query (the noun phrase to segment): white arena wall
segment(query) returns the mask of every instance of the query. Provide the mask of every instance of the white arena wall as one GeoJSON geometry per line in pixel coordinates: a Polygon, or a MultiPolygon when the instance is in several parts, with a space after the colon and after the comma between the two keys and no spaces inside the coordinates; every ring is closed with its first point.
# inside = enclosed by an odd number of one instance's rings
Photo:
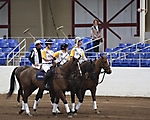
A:
{"type": "MultiPolygon", "coordinates": [[[[143,97],[150,97],[150,78],[149,76],[150,72],[150,68],[138,68],[129,67],[131,68],[116,67],[112,67],[112,74],[108,75],[106,73],[103,83],[98,85],[96,94],[99,96],[118,96],[143,97]]],[[[16,67],[14,66],[0,66],[0,74],[1,78],[0,83],[0,94],[4,94],[8,92],[9,88],[10,81],[10,77],[12,70],[16,67]]],[[[87,90],[86,95],[90,95],[90,91],[88,91],[87,90]]],[[[18,85],[17,83],[17,88],[14,93],[16,94],[18,89],[18,85]]],[[[102,75],[101,74],[100,77],[100,81],[102,77],[102,75]]],[[[34,93],[35,94],[37,91],[34,92],[34,93]]]]}

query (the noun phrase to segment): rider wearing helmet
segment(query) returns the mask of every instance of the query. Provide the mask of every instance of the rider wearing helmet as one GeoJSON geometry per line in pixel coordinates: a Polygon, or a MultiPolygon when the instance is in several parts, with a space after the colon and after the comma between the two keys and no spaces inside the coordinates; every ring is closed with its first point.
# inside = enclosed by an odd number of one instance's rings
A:
{"type": "Polygon", "coordinates": [[[45,72],[46,72],[45,79],[45,86],[46,88],[50,88],[49,83],[49,76],[50,78],[49,74],[47,74],[51,67],[52,67],[53,57],[54,52],[51,50],[50,49],[52,46],[53,41],[51,39],[47,39],[45,42],[46,48],[42,50],[42,65],[43,63],[42,67],[45,72]]]}
{"type": "Polygon", "coordinates": [[[79,61],[81,64],[83,61],[87,61],[87,59],[84,53],[83,49],[81,49],[82,41],[83,40],[79,37],[76,37],[75,39],[76,45],[71,51],[70,56],[71,58],[74,57],[78,59],[79,58],[80,58],[79,61]]]}
{"type": "Polygon", "coordinates": [[[58,51],[53,54],[53,57],[57,58],[56,59],[57,66],[58,65],[62,65],[67,62],[68,58],[69,60],[68,48],[68,44],[64,43],[62,44],[61,44],[60,48],[62,49],[58,51]]]}
{"type": "Polygon", "coordinates": [[[30,62],[32,63],[32,67],[40,69],[42,61],[42,57],[41,52],[42,42],[40,40],[36,40],[34,44],[35,44],[35,48],[34,48],[30,51],[29,58],[30,62]]]}

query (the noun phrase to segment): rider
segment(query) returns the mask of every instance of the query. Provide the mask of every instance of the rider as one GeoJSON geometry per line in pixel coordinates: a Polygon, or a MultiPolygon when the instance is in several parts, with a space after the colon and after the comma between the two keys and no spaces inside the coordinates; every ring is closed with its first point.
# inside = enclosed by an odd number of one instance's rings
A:
{"type": "Polygon", "coordinates": [[[70,55],[71,58],[74,57],[78,59],[79,58],[80,58],[79,61],[80,64],[85,61],[87,61],[87,59],[83,50],[81,47],[82,43],[82,39],[80,37],[76,37],[75,39],[76,43],[76,46],[72,48],[70,55]]]}
{"type": "Polygon", "coordinates": [[[68,48],[68,44],[65,43],[61,44],[60,48],[62,49],[58,51],[53,54],[53,58],[54,56],[56,58],[56,62],[58,66],[61,65],[62,65],[67,62],[68,58],[69,60],[68,48]]]}
{"type": "Polygon", "coordinates": [[[35,48],[34,48],[30,51],[29,58],[30,62],[32,63],[32,67],[40,69],[42,61],[42,57],[41,52],[42,42],[40,40],[36,40],[35,43],[35,48]]]}
{"type": "Polygon", "coordinates": [[[45,88],[49,89],[50,88],[49,84],[50,85],[49,81],[49,77],[50,77],[48,73],[50,70],[50,69],[52,66],[53,61],[54,57],[53,56],[54,52],[51,50],[50,49],[52,46],[53,41],[51,39],[47,39],[45,42],[46,48],[42,50],[42,65],[43,63],[42,67],[45,72],[46,72],[45,79],[45,88]]]}

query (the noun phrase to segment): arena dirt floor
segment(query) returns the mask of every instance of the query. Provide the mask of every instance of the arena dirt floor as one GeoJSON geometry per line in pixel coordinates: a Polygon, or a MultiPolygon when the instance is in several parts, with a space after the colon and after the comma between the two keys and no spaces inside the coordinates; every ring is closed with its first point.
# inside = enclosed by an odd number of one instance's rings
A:
{"type": "MultiPolygon", "coordinates": [[[[84,102],[79,110],[77,115],[72,118],[74,120],[150,120],[150,98],[138,98],[120,97],[97,97],[97,102],[100,113],[99,115],[95,114],[94,110],[93,110],[91,98],[86,96],[84,100],[84,102]]],[[[70,119],[68,118],[64,108],[64,106],[61,101],[60,104],[60,109],[63,114],[58,114],[57,117],[53,117],[52,113],[51,112],[52,107],[49,100],[49,94],[44,94],[42,99],[38,106],[38,115],[37,115],[30,117],[28,116],[24,113],[20,115],[18,112],[21,108],[17,106],[16,97],[16,95],[13,95],[10,99],[6,100],[6,95],[0,95],[0,120],[48,120],[48,119],[53,120],[66,120],[70,119]]],[[[31,95],[29,98],[29,104],[31,112],[32,114],[33,112],[32,108],[34,97],[35,99],[35,95],[31,95]]],[[[67,96],[69,103],[70,105],[70,96],[67,96]]]]}

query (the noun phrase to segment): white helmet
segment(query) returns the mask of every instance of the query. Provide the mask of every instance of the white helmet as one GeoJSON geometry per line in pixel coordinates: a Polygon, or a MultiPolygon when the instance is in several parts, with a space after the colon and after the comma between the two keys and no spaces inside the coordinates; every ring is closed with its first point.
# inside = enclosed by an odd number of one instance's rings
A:
{"type": "Polygon", "coordinates": [[[82,41],[82,38],[81,37],[77,37],[75,38],[75,42],[77,45],[79,41],[82,41]]]}
{"type": "Polygon", "coordinates": [[[35,47],[37,44],[41,44],[43,43],[39,40],[36,40],[35,43],[35,47]]]}

